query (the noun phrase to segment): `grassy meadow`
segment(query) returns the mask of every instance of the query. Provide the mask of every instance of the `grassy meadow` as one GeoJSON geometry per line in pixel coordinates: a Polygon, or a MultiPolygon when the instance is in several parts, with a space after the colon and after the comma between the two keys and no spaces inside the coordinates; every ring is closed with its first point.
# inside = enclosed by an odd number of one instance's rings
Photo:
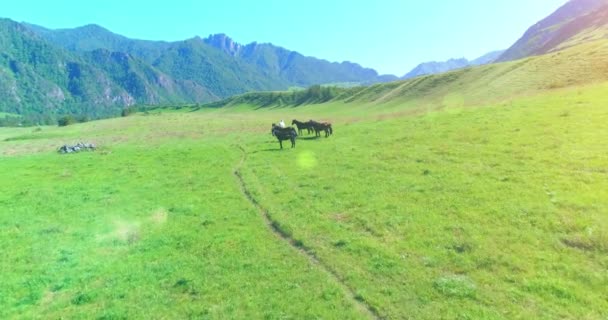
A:
{"type": "Polygon", "coordinates": [[[248,186],[281,227],[333,269],[366,301],[388,318],[455,318],[600,319],[608,316],[608,254],[608,148],[603,141],[608,134],[608,97],[605,85],[586,90],[570,90],[517,100],[505,105],[471,109],[454,108],[412,117],[383,117],[376,121],[347,122],[337,127],[335,136],[327,140],[316,140],[292,152],[280,152],[272,162],[262,150],[267,144],[262,138],[247,147],[250,154],[245,169],[248,186]]]}
{"type": "Polygon", "coordinates": [[[221,109],[167,110],[63,127],[0,128],[0,246],[0,318],[195,319],[355,319],[376,318],[399,319],[604,319],[608,317],[608,134],[608,83],[535,92],[488,102],[468,103],[469,95],[445,94],[437,102],[416,100],[336,101],[318,105],[259,109],[250,105],[231,105],[221,109]],[[336,133],[328,139],[302,135],[295,149],[278,150],[278,143],[270,134],[270,123],[296,118],[333,121],[336,133]],[[79,141],[94,142],[100,147],[96,152],[62,155],[55,153],[60,145],[79,141]]]}

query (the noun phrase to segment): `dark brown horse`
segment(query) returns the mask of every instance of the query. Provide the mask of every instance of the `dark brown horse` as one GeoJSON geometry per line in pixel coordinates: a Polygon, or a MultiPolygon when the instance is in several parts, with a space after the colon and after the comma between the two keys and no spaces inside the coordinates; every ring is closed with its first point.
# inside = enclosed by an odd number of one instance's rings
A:
{"type": "Polygon", "coordinates": [[[325,136],[326,138],[333,134],[333,129],[331,123],[327,122],[317,122],[312,120],[308,121],[312,124],[314,130],[317,137],[320,137],[321,133],[321,131],[325,131],[325,136]]]}
{"type": "Polygon", "coordinates": [[[290,140],[291,142],[291,147],[295,149],[295,141],[298,135],[296,131],[293,127],[282,128],[273,124],[272,125],[271,134],[277,138],[280,144],[280,148],[283,149],[282,142],[284,140],[290,140]]]}
{"type": "Polygon", "coordinates": [[[301,122],[297,120],[293,119],[295,120],[292,120],[292,125],[295,125],[298,129],[298,133],[301,134],[304,129],[306,129],[308,134],[309,134],[314,131],[314,129],[313,125],[310,121],[308,122],[301,122]]]}

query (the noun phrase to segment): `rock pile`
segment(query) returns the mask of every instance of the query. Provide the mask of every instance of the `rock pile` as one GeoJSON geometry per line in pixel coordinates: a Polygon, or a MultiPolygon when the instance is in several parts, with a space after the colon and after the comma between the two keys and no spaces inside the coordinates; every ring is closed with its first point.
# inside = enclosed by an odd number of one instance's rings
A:
{"type": "Polygon", "coordinates": [[[77,144],[72,146],[68,145],[64,145],[58,149],[58,152],[62,154],[73,153],[84,151],[94,151],[96,148],[95,144],[91,143],[83,143],[81,142],[77,144]]]}

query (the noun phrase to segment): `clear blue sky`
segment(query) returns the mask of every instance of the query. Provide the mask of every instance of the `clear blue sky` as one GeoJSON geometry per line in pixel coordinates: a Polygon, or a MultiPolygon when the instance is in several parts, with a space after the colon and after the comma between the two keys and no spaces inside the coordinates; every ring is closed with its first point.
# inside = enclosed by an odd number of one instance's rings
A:
{"type": "Polygon", "coordinates": [[[564,4],[567,0],[420,0],[416,1],[398,0],[318,0],[296,1],[264,0],[251,1],[237,0],[208,1],[196,0],[147,1],[133,0],[58,0],[52,1],[15,0],[3,2],[0,16],[41,25],[50,28],[69,28],[92,23],[101,25],[114,32],[133,38],[170,41],[181,40],[198,35],[203,37],[215,33],[226,33],[239,43],[268,42],[308,55],[333,61],[351,61],[377,69],[380,73],[404,74],[420,62],[462,57],[471,59],[493,50],[507,48],[523,34],[526,29],[564,4]]]}

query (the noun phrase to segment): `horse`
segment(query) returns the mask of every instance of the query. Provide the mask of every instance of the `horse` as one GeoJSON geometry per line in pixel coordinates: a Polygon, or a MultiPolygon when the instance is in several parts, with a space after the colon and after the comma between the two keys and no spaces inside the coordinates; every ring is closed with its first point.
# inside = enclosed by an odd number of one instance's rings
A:
{"type": "Polygon", "coordinates": [[[333,134],[333,129],[331,123],[327,122],[318,122],[311,120],[308,122],[311,123],[317,137],[320,137],[320,132],[323,131],[325,132],[325,136],[326,138],[333,134]]]}
{"type": "Polygon", "coordinates": [[[291,142],[291,147],[295,149],[295,142],[296,138],[298,135],[296,131],[293,127],[283,128],[280,127],[274,124],[273,125],[271,131],[272,135],[276,137],[277,137],[278,140],[280,144],[281,149],[283,149],[282,142],[284,140],[290,140],[291,142]]]}
{"type": "Polygon", "coordinates": [[[271,134],[273,136],[275,136],[275,130],[274,132],[275,128],[279,127],[274,123],[272,123],[271,134]]]}
{"type": "Polygon", "coordinates": [[[301,134],[304,129],[306,129],[308,134],[315,130],[314,129],[312,124],[309,120],[309,122],[301,122],[297,120],[293,119],[295,120],[292,120],[292,125],[295,125],[298,129],[298,133],[301,134]]]}

